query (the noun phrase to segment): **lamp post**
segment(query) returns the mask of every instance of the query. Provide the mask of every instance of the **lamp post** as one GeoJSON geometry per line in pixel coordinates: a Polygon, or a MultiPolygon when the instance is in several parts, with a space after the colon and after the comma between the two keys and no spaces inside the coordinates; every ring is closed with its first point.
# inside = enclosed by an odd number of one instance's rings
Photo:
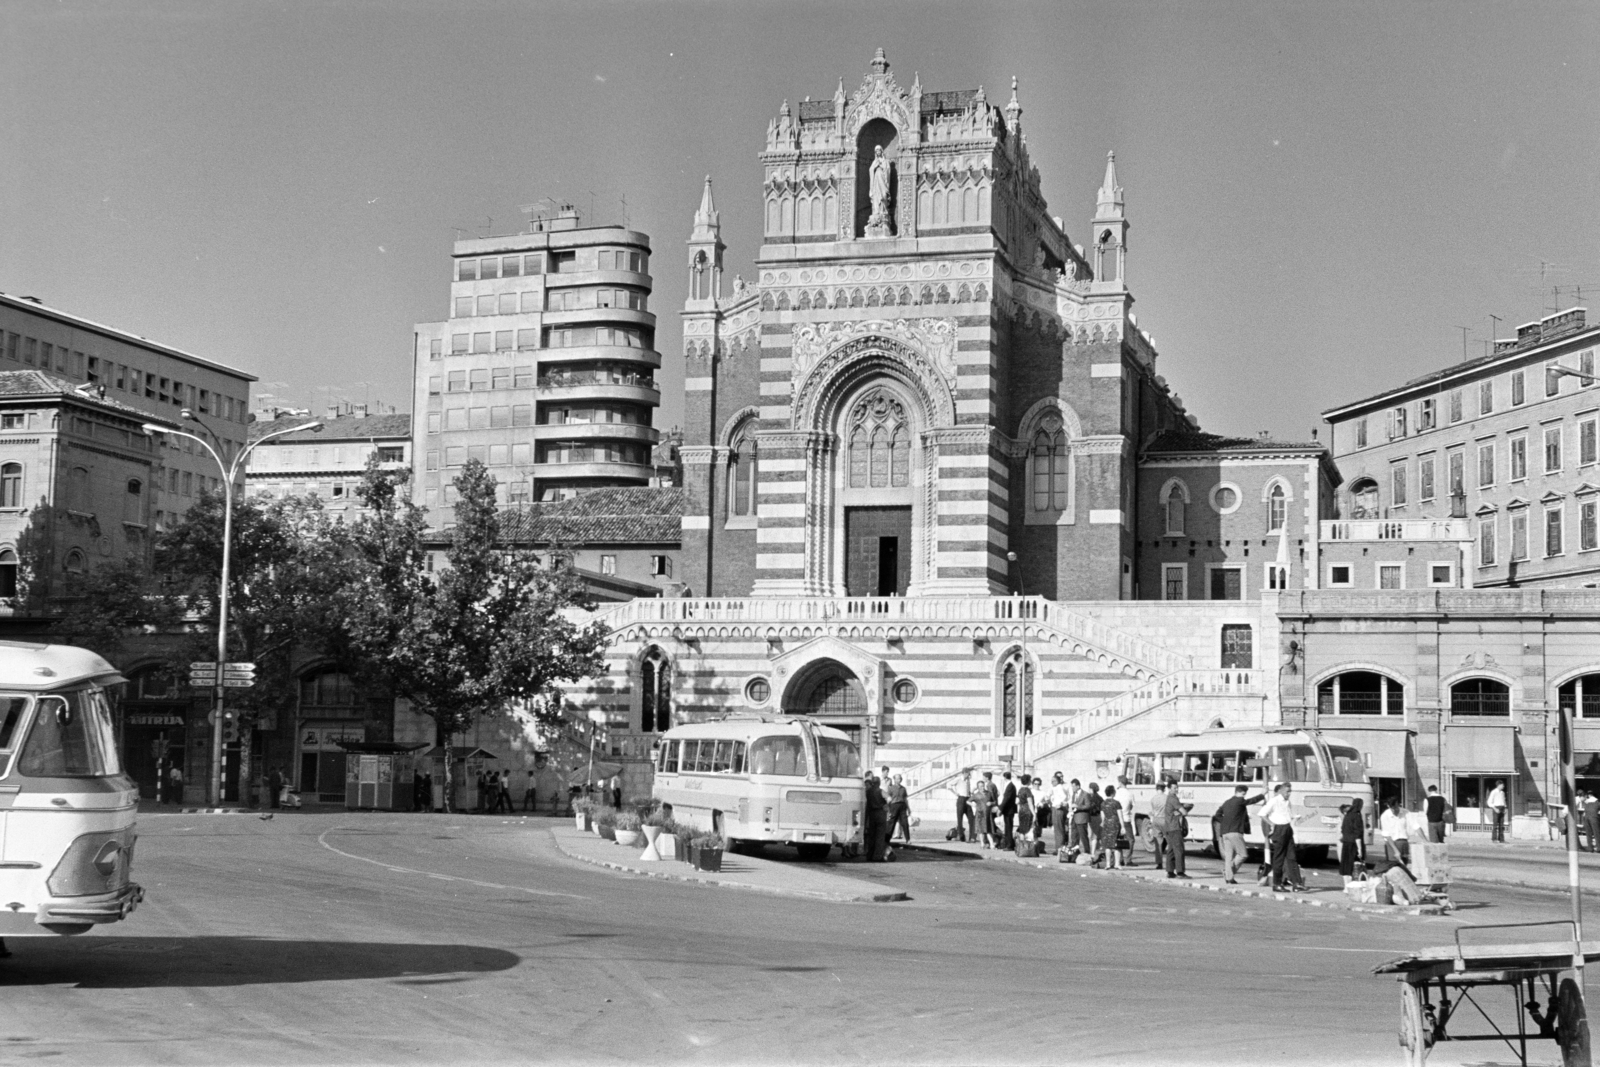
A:
{"type": "MultiPolygon", "coordinates": [[[[226,658],[231,558],[232,514],[235,480],[249,454],[259,445],[270,439],[299,431],[320,431],[322,423],[317,421],[264,434],[239,450],[230,463],[224,461],[217,449],[199,435],[153,423],[144,423],[142,429],[148,435],[168,435],[184,437],[199,443],[217,464],[223,476],[224,516],[217,638],[217,661],[214,694],[210,772],[208,786],[208,805],[217,808],[222,804],[222,780],[224,721],[224,666],[226,658]]],[[[183,417],[205,428],[192,411],[184,409],[183,417]]]]}
{"type": "MultiPolygon", "coordinates": [[[[1020,764],[1022,772],[1027,770],[1027,750],[1030,722],[1028,696],[1028,666],[1025,608],[1022,580],[1020,572],[1017,576],[1017,612],[1021,628],[1020,649],[1020,662],[1018,674],[1018,729],[1021,740],[1020,749],[1022,757],[1020,764]]],[[[1008,564],[1016,564],[1018,556],[1014,551],[1007,551],[1008,564]]]]}

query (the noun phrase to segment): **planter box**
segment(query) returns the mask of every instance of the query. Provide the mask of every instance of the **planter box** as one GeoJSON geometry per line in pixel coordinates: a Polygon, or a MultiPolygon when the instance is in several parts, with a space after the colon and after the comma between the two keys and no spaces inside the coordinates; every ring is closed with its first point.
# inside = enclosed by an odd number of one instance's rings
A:
{"type": "Polygon", "coordinates": [[[614,842],[616,839],[614,826],[610,825],[598,825],[596,831],[600,837],[614,842]]]}
{"type": "Polygon", "coordinates": [[[638,847],[642,835],[640,831],[636,830],[614,830],[613,837],[617,844],[629,847],[638,847]]]}
{"type": "Polygon", "coordinates": [[[658,854],[665,860],[678,858],[678,839],[677,835],[663,833],[657,836],[655,844],[658,854]]]}
{"type": "Polygon", "coordinates": [[[697,848],[691,848],[691,861],[695,869],[713,873],[721,871],[723,849],[718,848],[697,848]]]}
{"type": "Polygon", "coordinates": [[[576,828],[581,832],[590,832],[593,828],[592,823],[592,819],[589,813],[583,812],[575,813],[575,820],[576,828]]]}

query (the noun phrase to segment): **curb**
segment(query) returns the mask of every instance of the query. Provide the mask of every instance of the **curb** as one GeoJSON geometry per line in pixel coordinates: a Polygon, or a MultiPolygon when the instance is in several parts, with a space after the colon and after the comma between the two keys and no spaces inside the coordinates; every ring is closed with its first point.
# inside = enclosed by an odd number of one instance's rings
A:
{"type": "Polygon", "coordinates": [[[788,896],[811,900],[824,900],[838,902],[866,902],[879,903],[905,901],[911,898],[905,891],[888,891],[848,895],[759,886],[711,877],[694,877],[674,874],[663,871],[647,870],[617,862],[593,858],[565,849],[558,835],[549,830],[550,835],[558,850],[567,857],[596,866],[624,873],[677,882],[751,891],[780,896],[788,896]]]}
{"type": "Polygon", "coordinates": [[[256,814],[255,809],[235,808],[185,808],[177,810],[176,814],[256,814]]]}
{"type": "MultiPolygon", "coordinates": [[[[1129,871],[1121,877],[1149,885],[1175,889],[1181,888],[1345,911],[1392,916],[1433,916],[1446,914],[1453,910],[1437,904],[1405,905],[1369,905],[1352,902],[1308,898],[1304,896],[1242,886],[1216,885],[1185,880],[1167,880],[1129,871]]],[[[917,843],[899,846],[979,859],[1008,861],[1018,865],[1044,869],[1065,865],[1023,859],[1012,854],[987,855],[917,843]]],[[[1117,871],[1071,866],[1066,869],[1082,874],[1114,875],[1117,871]]]]}

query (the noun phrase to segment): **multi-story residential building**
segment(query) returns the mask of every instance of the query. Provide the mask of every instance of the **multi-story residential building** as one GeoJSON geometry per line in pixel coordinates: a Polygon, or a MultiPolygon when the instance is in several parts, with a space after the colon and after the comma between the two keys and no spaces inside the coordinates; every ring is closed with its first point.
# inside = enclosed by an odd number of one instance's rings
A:
{"type": "MultiPolygon", "coordinates": [[[[1600,328],[1586,326],[1584,308],[1574,308],[1519,327],[1517,337],[1497,342],[1490,354],[1427,374],[1403,385],[1327,411],[1334,458],[1345,479],[1339,502],[1342,520],[1448,524],[1448,541],[1474,543],[1464,568],[1468,585],[1481,588],[1528,585],[1586,587],[1600,582],[1600,382],[1594,375],[1600,328]]],[[[1374,562],[1349,574],[1354,587],[1380,587],[1374,562]]]]}
{"type": "MultiPolygon", "coordinates": [[[[246,441],[250,384],[256,377],[223,364],[47,306],[34,299],[0,294],[0,370],[37,369],[73,384],[94,385],[108,399],[160,420],[186,419],[189,431],[209,435],[227,459],[246,441]]],[[[194,442],[170,436],[159,452],[158,469],[152,474],[146,508],[151,526],[159,529],[189,509],[202,490],[220,485],[220,473],[214,461],[194,442]]]]}
{"type": "Polygon", "coordinates": [[[660,396],[654,377],[662,359],[655,349],[655,317],[650,311],[649,239],[644,234],[618,226],[580,227],[577,212],[567,208],[535,218],[526,233],[458,241],[453,249],[450,318],[416,325],[413,450],[422,459],[415,490],[437,525],[447,525],[455,472],[471,458],[485,462],[500,483],[504,504],[561,499],[600,485],[647,485],[652,477],[651,449],[658,436],[650,424],[660,396]]]}
{"type": "MultiPolygon", "coordinates": [[[[408,414],[368,415],[365,407],[356,407],[347,414],[332,411],[315,430],[288,433],[257,446],[250,456],[246,485],[251,496],[264,499],[318,496],[330,517],[355,519],[363,510],[356,491],[369,461],[374,458],[385,469],[410,469],[412,442],[412,420],[408,414]]],[[[251,441],[295,424],[313,421],[300,415],[265,418],[259,418],[249,426],[251,441]]]]}

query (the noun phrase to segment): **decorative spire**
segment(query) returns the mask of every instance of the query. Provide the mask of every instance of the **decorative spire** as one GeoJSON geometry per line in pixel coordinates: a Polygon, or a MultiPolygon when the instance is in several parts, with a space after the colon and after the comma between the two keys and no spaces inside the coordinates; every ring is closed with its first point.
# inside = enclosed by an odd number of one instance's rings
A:
{"type": "Polygon", "coordinates": [[[1117,182],[1114,155],[1114,151],[1108,151],[1104,180],[1098,194],[1097,204],[1099,217],[1109,217],[1122,215],[1124,206],[1123,189],[1117,182]]]}
{"type": "Polygon", "coordinates": [[[880,76],[886,75],[889,69],[889,65],[883,47],[878,47],[871,62],[871,69],[874,74],[880,76]]]}
{"type": "Polygon", "coordinates": [[[912,96],[917,96],[921,95],[920,76],[920,71],[914,71],[914,78],[910,92],[912,96]]]}
{"type": "Polygon", "coordinates": [[[839,80],[834,98],[835,102],[843,102],[846,97],[842,76],[839,80]]]}
{"type": "Polygon", "coordinates": [[[1018,98],[1018,80],[1016,76],[1013,76],[1011,86],[1011,97],[1006,109],[1007,114],[1013,118],[1019,117],[1022,112],[1022,108],[1018,98]]]}
{"type": "Polygon", "coordinates": [[[975,103],[980,107],[986,104],[986,94],[983,86],[980,82],[975,97],[975,103]]]}
{"type": "Polygon", "coordinates": [[[714,205],[711,175],[706,175],[700,205],[694,216],[693,230],[690,239],[690,243],[709,242],[720,243],[720,216],[714,205]]]}
{"type": "Polygon", "coordinates": [[[790,107],[786,98],[782,102],[779,115],[784,118],[789,118],[791,115],[790,107]]]}

